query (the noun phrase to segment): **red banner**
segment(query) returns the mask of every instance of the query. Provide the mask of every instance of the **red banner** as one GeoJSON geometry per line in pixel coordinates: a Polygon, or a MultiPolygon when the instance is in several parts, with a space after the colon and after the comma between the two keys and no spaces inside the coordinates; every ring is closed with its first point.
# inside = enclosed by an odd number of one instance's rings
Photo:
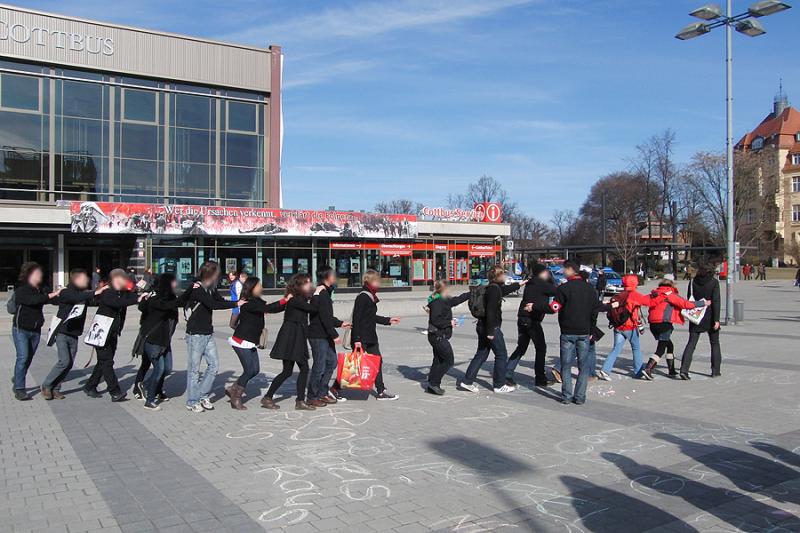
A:
{"type": "Polygon", "coordinates": [[[396,214],[377,214],[354,212],[206,206],[85,202],[70,202],[71,232],[76,233],[124,233],[186,235],[251,235],[312,236],[346,238],[401,239],[415,238],[417,234],[417,219],[416,215],[396,214]]]}

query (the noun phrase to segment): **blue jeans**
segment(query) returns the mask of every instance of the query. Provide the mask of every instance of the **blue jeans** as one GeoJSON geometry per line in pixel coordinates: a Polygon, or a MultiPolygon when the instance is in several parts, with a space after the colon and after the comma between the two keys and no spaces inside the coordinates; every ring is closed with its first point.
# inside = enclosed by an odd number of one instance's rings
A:
{"type": "Polygon", "coordinates": [[[246,348],[233,347],[234,351],[238,357],[243,370],[242,373],[235,383],[244,388],[250,380],[260,373],[260,363],[258,357],[258,352],[256,348],[244,349],[246,348]]]}
{"type": "Polygon", "coordinates": [[[59,333],[56,334],[55,343],[57,348],[58,360],[50,372],[42,383],[43,387],[59,391],[62,383],[73,366],[78,347],[78,338],[59,333]]]}
{"type": "Polygon", "coordinates": [[[219,359],[216,345],[212,335],[187,335],[188,360],[187,377],[187,406],[192,406],[209,397],[219,366],[219,359]],[[207,366],[201,377],[200,366],[204,359],[207,366]]]}
{"type": "Polygon", "coordinates": [[[562,374],[562,400],[567,401],[584,402],[586,399],[586,391],[590,374],[589,335],[566,335],[562,334],[560,337],[560,359],[562,368],[565,370],[562,374]],[[577,358],[579,373],[574,391],[573,390],[571,369],[577,358]]]}
{"type": "MultiPolygon", "coordinates": [[[[596,376],[596,342],[590,340],[589,345],[588,352],[588,356],[590,371],[590,376],[596,376]]],[[[556,371],[561,372],[561,360],[557,359],[553,367],[556,371]]]]}
{"type": "Polygon", "coordinates": [[[488,358],[490,351],[494,353],[493,388],[500,388],[505,384],[506,378],[508,356],[503,334],[499,327],[494,330],[493,334],[494,338],[490,340],[481,329],[477,329],[478,339],[478,348],[468,367],[462,383],[468,384],[472,384],[476,377],[479,370],[488,358]]]}
{"type": "Polygon", "coordinates": [[[15,390],[24,390],[26,387],[26,375],[38,346],[40,339],[40,333],[16,328],[12,326],[12,335],[13,341],[16,351],[16,358],[13,377],[15,390]]]}
{"type": "Polygon", "coordinates": [[[638,376],[642,369],[643,364],[640,346],[640,338],[638,329],[628,330],[623,331],[614,329],[614,345],[611,351],[608,355],[603,365],[603,371],[607,373],[612,372],[615,361],[619,355],[626,341],[630,343],[633,354],[633,366],[634,374],[638,376]]]}
{"type": "Polygon", "coordinates": [[[308,388],[308,400],[320,399],[327,395],[328,391],[328,387],[334,371],[337,369],[338,359],[335,347],[330,339],[311,338],[309,341],[311,348],[313,361],[308,388]]]}
{"type": "Polygon", "coordinates": [[[167,347],[165,352],[164,347],[145,342],[144,346],[145,356],[148,357],[151,363],[151,370],[147,376],[143,381],[146,393],[146,401],[151,403],[155,401],[156,395],[160,392],[161,386],[165,377],[172,371],[172,356],[171,347],[167,347]]]}

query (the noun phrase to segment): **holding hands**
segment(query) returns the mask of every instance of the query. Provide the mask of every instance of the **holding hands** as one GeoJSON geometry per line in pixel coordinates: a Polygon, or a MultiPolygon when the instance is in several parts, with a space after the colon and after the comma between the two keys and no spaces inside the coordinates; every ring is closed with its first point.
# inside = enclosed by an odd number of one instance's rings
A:
{"type": "Polygon", "coordinates": [[[395,325],[399,323],[400,321],[400,317],[391,317],[390,319],[390,323],[391,325],[395,325]]]}

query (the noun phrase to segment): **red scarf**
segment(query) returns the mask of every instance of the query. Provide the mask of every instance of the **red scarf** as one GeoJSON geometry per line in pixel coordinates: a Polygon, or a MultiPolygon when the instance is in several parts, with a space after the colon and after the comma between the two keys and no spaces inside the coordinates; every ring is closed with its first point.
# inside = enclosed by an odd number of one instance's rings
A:
{"type": "Polygon", "coordinates": [[[378,289],[379,288],[375,288],[370,284],[365,284],[364,287],[372,296],[373,300],[376,304],[380,301],[377,295],[378,289]]]}

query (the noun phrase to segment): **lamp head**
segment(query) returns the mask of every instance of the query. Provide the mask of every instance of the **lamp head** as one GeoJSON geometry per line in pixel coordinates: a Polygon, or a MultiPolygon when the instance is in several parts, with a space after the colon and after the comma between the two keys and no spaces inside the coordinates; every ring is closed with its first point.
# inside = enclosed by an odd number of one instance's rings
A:
{"type": "Polygon", "coordinates": [[[754,18],[748,18],[737,23],[736,23],[735,27],[736,31],[745,35],[752,37],[760,36],[766,33],[766,31],[760,23],[754,18]]]}
{"type": "Polygon", "coordinates": [[[709,32],[710,30],[707,24],[703,22],[697,22],[688,25],[681,30],[675,37],[680,40],[686,40],[701,36],[709,32]]]}
{"type": "Polygon", "coordinates": [[[714,20],[722,16],[722,11],[721,7],[717,4],[707,4],[691,12],[690,16],[704,20],[708,21],[710,20],[714,20]]]}
{"type": "Polygon", "coordinates": [[[748,10],[748,12],[751,17],[761,17],[766,16],[786,10],[791,8],[791,6],[784,2],[776,0],[763,0],[755,3],[748,10]]]}

